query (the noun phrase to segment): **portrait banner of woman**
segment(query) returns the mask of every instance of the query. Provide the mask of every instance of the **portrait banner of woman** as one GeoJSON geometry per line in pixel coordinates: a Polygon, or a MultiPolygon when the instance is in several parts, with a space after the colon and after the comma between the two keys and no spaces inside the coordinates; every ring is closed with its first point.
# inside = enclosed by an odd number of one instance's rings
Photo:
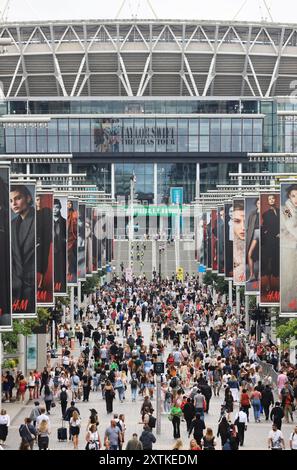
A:
{"type": "Polygon", "coordinates": [[[211,266],[214,273],[218,273],[218,266],[217,247],[217,235],[218,237],[217,230],[217,209],[213,209],[212,211],[211,209],[211,266]]]}
{"type": "Polygon", "coordinates": [[[13,318],[29,318],[36,317],[36,300],[37,294],[36,271],[36,222],[35,199],[35,185],[32,183],[28,184],[24,183],[11,184],[10,189],[11,229],[12,267],[12,308],[13,318]]]}
{"type": "Polygon", "coordinates": [[[78,267],[78,280],[86,280],[86,205],[79,202],[78,211],[78,267]]]}
{"type": "Polygon", "coordinates": [[[233,277],[234,285],[245,285],[245,200],[242,198],[237,198],[233,200],[233,277]]]}
{"type": "Polygon", "coordinates": [[[260,306],[279,306],[280,296],[280,196],[279,192],[271,192],[267,193],[261,193],[260,198],[260,285],[260,306]]]}
{"type": "Polygon", "coordinates": [[[297,316],[297,229],[297,183],[292,181],[281,183],[281,194],[280,223],[280,311],[281,315],[285,315],[292,314],[292,316],[297,316]]]}
{"type": "Polygon", "coordinates": [[[225,280],[233,280],[233,203],[225,203],[224,206],[224,264],[225,280]]]}
{"type": "Polygon", "coordinates": [[[67,284],[70,286],[76,286],[78,281],[77,272],[77,265],[78,243],[78,200],[74,199],[68,198],[67,211],[67,262],[67,284]]]}
{"type": "Polygon", "coordinates": [[[218,275],[224,275],[224,237],[225,223],[225,219],[224,206],[219,206],[217,209],[217,247],[218,269],[218,275]]]}
{"type": "Polygon", "coordinates": [[[9,198],[10,194],[9,189],[9,178],[10,172],[9,168],[1,165],[0,168],[0,258],[1,262],[0,279],[0,332],[10,330],[12,325],[11,284],[11,226],[10,215],[9,198]]]}
{"type": "Polygon", "coordinates": [[[53,193],[38,193],[36,195],[36,216],[37,250],[36,254],[37,258],[37,305],[44,306],[53,306],[54,302],[54,263],[53,240],[53,207],[54,197],[53,193]]]}
{"type": "Polygon", "coordinates": [[[206,214],[206,226],[207,246],[207,261],[206,266],[207,270],[211,270],[212,268],[212,250],[211,223],[211,211],[207,211],[206,214]]]}
{"type": "Polygon", "coordinates": [[[95,232],[95,228],[98,221],[99,214],[97,208],[92,208],[92,273],[97,273],[98,271],[98,241],[95,232]]]}
{"type": "Polygon", "coordinates": [[[54,199],[53,213],[54,225],[54,292],[55,296],[67,295],[67,226],[66,222],[67,218],[67,196],[58,195],[54,199]]]}
{"type": "Polygon", "coordinates": [[[259,259],[260,237],[260,200],[259,196],[250,196],[245,198],[245,231],[246,235],[245,240],[245,274],[246,278],[245,289],[245,293],[253,295],[259,293],[260,286],[259,279],[259,259]]]}
{"type": "Polygon", "coordinates": [[[85,230],[85,234],[86,254],[86,277],[91,277],[92,275],[93,260],[92,251],[93,244],[92,235],[93,234],[92,229],[92,208],[88,206],[86,208],[85,230]]]}

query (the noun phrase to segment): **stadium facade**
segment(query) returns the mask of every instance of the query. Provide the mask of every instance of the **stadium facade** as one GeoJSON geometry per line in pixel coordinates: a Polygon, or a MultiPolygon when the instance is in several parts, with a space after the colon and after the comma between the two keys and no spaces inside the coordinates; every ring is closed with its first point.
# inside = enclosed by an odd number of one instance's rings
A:
{"type": "Polygon", "coordinates": [[[75,173],[86,172],[88,181],[96,183],[99,189],[111,193],[112,197],[129,195],[131,174],[136,174],[136,195],[139,200],[149,203],[167,203],[170,199],[170,188],[183,187],[183,202],[190,203],[199,193],[229,181],[229,173],[241,170],[251,172],[296,171],[296,163],[277,163],[268,159],[262,162],[260,156],[297,153],[297,103],[295,99],[297,60],[297,25],[183,21],[99,21],[40,23],[9,23],[0,27],[0,37],[10,43],[2,47],[0,58],[0,79],[2,86],[1,116],[49,116],[51,120],[47,127],[19,126],[7,123],[0,128],[0,152],[10,157],[17,156],[12,167],[14,172],[25,173],[27,157],[33,174],[67,172],[67,165],[60,163],[38,163],[38,156],[72,154],[72,168],[75,173]],[[249,162],[249,154],[259,156],[259,162],[249,162]]]}

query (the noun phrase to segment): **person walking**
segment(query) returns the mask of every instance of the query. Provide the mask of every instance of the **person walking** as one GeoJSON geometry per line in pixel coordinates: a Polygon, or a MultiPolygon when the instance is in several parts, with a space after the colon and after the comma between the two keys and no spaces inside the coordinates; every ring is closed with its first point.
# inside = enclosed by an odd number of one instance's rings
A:
{"type": "Polygon", "coordinates": [[[126,446],[126,450],[143,450],[143,446],[141,441],[138,439],[138,435],[135,433],[133,433],[132,437],[133,438],[128,441],[126,446]]]}
{"type": "Polygon", "coordinates": [[[203,437],[201,441],[202,449],[205,450],[215,450],[216,445],[217,445],[213,431],[211,428],[207,428],[206,431],[206,433],[203,437]]]}
{"type": "Polygon", "coordinates": [[[260,418],[261,400],[262,395],[258,390],[254,390],[251,395],[251,401],[253,408],[254,414],[254,418],[256,423],[260,423],[260,418]]]}
{"type": "Polygon", "coordinates": [[[268,385],[266,385],[262,393],[262,397],[261,402],[264,412],[265,416],[265,420],[268,421],[269,419],[269,414],[270,406],[273,405],[274,405],[274,399],[272,391],[270,386],[268,385]]]}
{"type": "Polygon", "coordinates": [[[92,424],[89,426],[89,430],[87,431],[86,438],[87,443],[86,446],[86,450],[100,450],[101,448],[101,442],[99,434],[97,430],[97,428],[96,424],[92,424]]]}
{"type": "Polygon", "coordinates": [[[174,439],[176,439],[180,438],[180,422],[182,414],[182,411],[180,407],[176,404],[171,408],[169,417],[172,422],[173,428],[173,435],[174,439]]]}
{"type": "Polygon", "coordinates": [[[282,424],[282,420],[284,416],[284,412],[281,406],[280,407],[280,402],[276,402],[274,407],[273,408],[270,413],[270,418],[273,422],[276,425],[277,429],[281,430],[282,424]]]}
{"type": "Polygon", "coordinates": [[[113,401],[115,397],[115,394],[114,389],[110,381],[111,380],[106,380],[105,384],[104,385],[104,393],[106,404],[106,410],[108,414],[112,413],[113,411],[113,401]]]}
{"type": "Polygon", "coordinates": [[[121,445],[122,441],[122,434],[120,428],[118,427],[115,419],[111,419],[110,425],[107,429],[106,428],[104,442],[105,440],[105,446],[111,450],[118,450],[119,448],[119,442],[121,445]]]}
{"type": "Polygon", "coordinates": [[[269,433],[268,438],[268,449],[275,450],[284,450],[285,448],[285,444],[282,432],[277,428],[276,424],[272,424],[272,429],[269,433]]]}
{"type": "Polygon", "coordinates": [[[62,387],[61,390],[60,395],[60,399],[61,409],[62,419],[63,419],[66,413],[68,400],[68,396],[66,387],[62,387]]]}
{"type": "Polygon", "coordinates": [[[1,410],[0,419],[0,445],[4,445],[8,434],[8,430],[10,425],[10,416],[8,415],[6,410],[2,408],[1,410]]]}
{"type": "Polygon", "coordinates": [[[48,450],[49,448],[49,434],[50,434],[48,422],[46,420],[42,420],[40,424],[39,425],[37,432],[37,438],[38,446],[39,450],[48,450]]]}
{"type": "Polygon", "coordinates": [[[195,408],[192,400],[189,396],[183,408],[183,413],[187,426],[187,432],[189,432],[190,427],[191,423],[194,418],[195,414],[195,408]]]}
{"type": "Polygon", "coordinates": [[[51,405],[53,400],[53,394],[49,386],[50,385],[45,385],[44,392],[44,400],[46,408],[47,415],[48,414],[50,414],[51,405]]]}
{"type": "Polygon", "coordinates": [[[74,446],[74,450],[77,450],[78,448],[78,440],[80,432],[81,422],[80,416],[79,415],[77,411],[73,411],[72,417],[70,419],[70,423],[69,421],[70,427],[70,434],[72,437],[74,446]]]}
{"type": "Polygon", "coordinates": [[[151,450],[153,449],[153,445],[156,441],[156,438],[152,432],[150,427],[147,425],[145,425],[143,429],[143,431],[139,439],[142,444],[143,448],[143,450],[151,450]]]}
{"type": "Polygon", "coordinates": [[[32,423],[30,418],[25,418],[24,424],[22,424],[19,428],[19,433],[21,437],[22,440],[21,445],[23,445],[28,444],[31,450],[33,449],[33,448],[37,433],[35,428],[32,423]]]}
{"type": "Polygon", "coordinates": [[[240,400],[240,406],[247,416],[247,420],[249,423],[249,410],[251,406],[250,399],[249,395],[246,388],[243,388],[241,393],[240,400]]]}
{"type": "Polygon", "coordinates": [[[194,420],[192,420],[188,433],[188,435],[189,439],[193,430],[193,434],[194,438],[198,444],[200,444],[203,437],[203,432],[206,428],[205,423],[203,419],[199,413],[196,415],[194,420]]]}
{"type": "Polygon", "coordinates": [[[238,430],[239,445],[242,446],[244,445],[244,436],[245,432],[247,429],[247,416],[245,412],[241,407],[240,410],[237,415],[234,423],[236,426],[238,430]]]}
{"type": "Polygon", "coordinates": [[[297,450],[297,427],[296,425],[293,432],[292,432],[290,436],[289,445],[291,450],[297,450]]]}
{"type": "Polygon", "coordinates": [[[218,426],[217,437],[220,437],[221,439],[221,447],[223,448],[228,439],[230,432],[230,426],[226,417],[227,416],[222,416],[218,426]]]}

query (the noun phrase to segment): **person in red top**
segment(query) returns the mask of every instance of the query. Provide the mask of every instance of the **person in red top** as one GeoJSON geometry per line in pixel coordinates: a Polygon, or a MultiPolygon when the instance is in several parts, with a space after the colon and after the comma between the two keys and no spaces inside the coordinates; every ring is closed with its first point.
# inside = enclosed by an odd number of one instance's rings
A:
{"type": "Polygon", "coordinates": [[[249,422],[249,408],[251,407],[249,394],[248,393],[246,389],[243,389],[240,398],[240,403],[241,407],[246,414],[247,415],[247,419],[249,422]]]}
{"type": "Polygon", "coordinates": [[[195,439],[191,439],[190,443],[189,450],[196,451],[200,451],[202,450],[200,446],[198,445],[196,440],[195,439]]]}

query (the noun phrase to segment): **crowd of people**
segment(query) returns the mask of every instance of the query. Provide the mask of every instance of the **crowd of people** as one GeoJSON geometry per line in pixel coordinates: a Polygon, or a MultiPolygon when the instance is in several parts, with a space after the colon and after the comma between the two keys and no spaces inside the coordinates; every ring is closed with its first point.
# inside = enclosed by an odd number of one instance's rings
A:
{"type": "MultiPolygon", "coordinates": [[[[156,377],[154,363],[165,363],[165,370],[161,377],[162,411],[171,422],[175,449],[214,450],[220,447],[224,450],[236,450],[243,446],[250,421],[271,421],[272,427],[267,440],[267,447],[274,449],[285,448],[285,442],[281,429],[283,421],[293,424],[297,395],[297,369],[285,355],[279,359],[277,347],[270,341],[256,342],[255,336],[247,332],[244,319],[236,315],[220,296],[214,301],[208,289],[200,285],[196,277],[184,281],[138,278],[129,283],[115,276],[111,283],[100,288],[74,327],[64,324],[57,327],[59,357],[51,359],[52,351],[49,346],[47,364],[42,372],[32,371],[27,378],[19,371],[14,378],[8,371],[2,378],[2,388],[5,401],[28,399],[34,401],[34,408],[19,429],[22,449],[32,449],[36,441],[40,450],[50,449],[51,431],[51,415],[59,406],[62,419],[69,424],[58,430],[58,439],[71,439],[74,449],[78,449],[83,428],[86,450],[112,449],[151,450],[156,442],[156,411],[153,405],[156,395],[156,377]],[[143,429],[140,435],[135,432],[127,442],[125,414],[114,413],[114,403],[123,403],[131,399],[131,406],[136,407],[141,403],[138,413],[143,429]],[[110,417],[110,424],[103,433],[99,427],[100,413],[92,408],[88,422],[83,426],[79,403],[90,401],[90,393],[97,400],[104,400],[106,412],[110,417]],[[213,397],[218,397],[221,403],[216,430],[207,423],[213,397]],[[259,359],[270,363],[278,372],[277,384],[273,383],[272,378],[263,374],[259,359]],[[150,338],[145,338],[143,332],[144,321],[150,323],[150,338]]],[[[10,417],[3,408],[0,417],[0,443],[5,444],[10,423],[10,417]]],[[[297,428],[293,428],[288,448],[297,449],[297,428]]]]}

